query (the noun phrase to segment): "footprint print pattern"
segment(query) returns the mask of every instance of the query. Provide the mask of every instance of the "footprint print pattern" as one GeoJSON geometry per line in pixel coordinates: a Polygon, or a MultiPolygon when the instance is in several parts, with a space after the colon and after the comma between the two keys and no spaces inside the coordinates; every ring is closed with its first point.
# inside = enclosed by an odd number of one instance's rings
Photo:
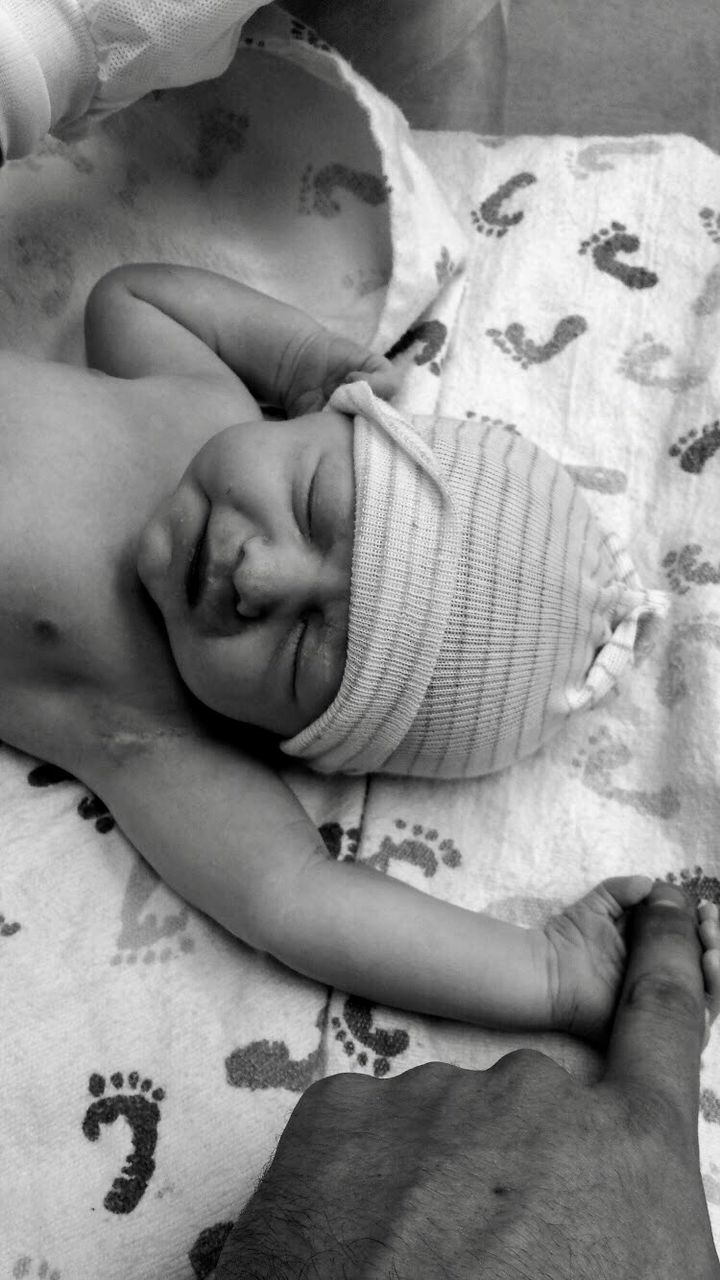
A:
{"type": "Polygon", "coordinates": [[[342,207],[334,194],[341,190],[347,191],[357,199],[370,206],[379,206],[386,203],[391,190],[384,176],[379,176],[371,172],[355,170],[340,162],[333,162],[316,171],[311,163],[302,174],[299,204],[299,211],[304,214],[316,214],[325,218],[332,218],[342,214],[342,207]]]}
{"type": "Polygon", "coordinates": [[[492,328],[485,331],[499,349],[526,370],[532,365],[548,362],[563,351],[588,329],[587,321],[581,315],[571,315],[560,320],[555,327],[554,332],[548,340],[541,344],[526,336],[525,326],[518,322],[511,322],[504,331],[492,328]]]}
{"type": "Polygon", "coordinates": [[[408,330],[387,353],[387,357],[391,359],[406,352],[417,343],[422,344],[421,349],[414,357],[414,362],[418,367],[427,366],[433,374],[439,375],[441,371],[440,354],[448,336],[447,326],[436,318],[421,323],[408,330]]]}
{"type": "Polygon", "coordinates": [[[575,177],[584,181],[593,173],[615,170],[616,166],[610,158],[657,154],[663,150],[662,144],[652,139],[635,139],[626,141],[616,140],[593,143],[583,147],[576,153],[570,152],[566,153],[566,160],[569,168],[575,177]]]}
{"type": "Polygon", "coordinates": [[[501,418],[494,418],[485,414],[478,415],[477,411],[473,409],[467,409],[465,412],[465,418],[472,420],[477,420],[481,426],[490,426],[503,429],[514,435],[520,435],[519,429],[515,423],[509,422],[501,418]]]}
{"type": "Polygon", "coordinates": [[[344,1002],[342,1019],[336,1016],[331,1019],[331,1024],[335,1031],[335,1039],[342,1044],[345,1052],[349,1058],[354,1058],[361,1067],[367,1066],[369,1059],[368,1050],[374,1055],[371,1067],[374,1077],[380,1078],[388,1074],[391,1069],[391,1059],[397,1058],[407,1051],[410,1045],[410,1035],[402,1028],[387,1029],[374,1024],[374,1005],[359,997],[351,996],[344,1002]],[[358,1051],[358,1043],[364,1047],[358,1051]]]}
{"type": "Polygon", "coordinates": [[[119,1176],[115,1178],[103,1202],[106,1209],[114,1214],[129,1214],[136,1208],[145,1192],[155,1169],[154,1157],[161,1114],[159,1104],[165,1096],[163,1088],[154,1088],[151,1079],[141,1079],[138,1071],[131,1071],[125,1084],[123,1073],[117,1072],[110,1077],[110,1084],[115,1092],[108,1093],[105,1077],[95,1072],[89,1078],[89,1091],[96,1100],[88,1108],[82,1123],[83,1134],[90,1141],[95,1142],[100,1138],[101,1126],[112,1124],[121,1117],[127,1122],[131,1133],[131,1151],[119,1176]]]}
{"type": "Polygon", "coordinates": [[[702,226],[713,243],[720,245],[720,213],[705,205],[699,212],[699,216],[702,226]]]}
{"type": "Polygon", "coordinates": [[[13,1280],[53,1280],[62,1280],[62,1275],[60,1270],[54,1267],[44,1259],[36,1263],[32,1257],[27,1254],[17,1258],[11,1273],[13,1280]]]}
{"type": "Polygon", "coordinates": [[[666,650],[665,661],[658,675],[655,692],[661,705],[670,710],[688,696],[697,680],[698,672],[698,655],[691,652],[690,647],[697,645],[720,652],[720,626],[708,619],[695,619],[674,626],[666,650]]]}
{"type": "Polygon", "coordinates": [[[581,243],[579,251],[581,255],[590,253],[597,268],[632,289],[645,289],[657,286],[659,279],[657,275],[644,267],[629,264],[619,260],[618,254],[634,254],[640,249],[640,241],[638,237],[628,232],[625,224],[613,220],[609,228],[604,227],[581,243]]]}
{"type": "Polygon", "coordinates": [[[319,831],[325,845],[332,857],[339,860],[345,846],[348,856],[353,857],[357,852],[361,835],[360,828],[354,826],[346,829],[336,822],[331,822],[320,825],[319,831]]]}
{"type": "Polygon", "coordinates": [[[693,313],[700,318],[715,315],[720,308],[720,264],[716,264],[707,275],[701,292],[692,306],[693,313]]]}
{"type": "Polygon", "coordinates": [[[293,1059],[285,1041],[271,1041],[264,1039],[254,1041],[232,1051],[225,1060],[226,1082],[233,1087],[250,1089],[250,1091],[280,1088],[300,1094],[317,1078],[321,1068],[321,1049],[315,1050],[302,1059],[293,1059]]]}
{"type": "Polygon", "coordinates": [[[665,877],[667,881],[681,889],[689,900],[697,905],[701,900],[707,900],[720,906],[720,880],[714,876],[707,875],[702,866],[696,865],[693,869],[683,868],[678,873],[671,871],[665,877]]]}
{"type": "Polygon", "coordinates": [[[714,1091],[708,1088],[702,1088],[700,1096],[700,1110],[703,1117],[708,1123],[720,1124],[720,1099],[714,1091]]]}
{"type": "Polygon", "coordinates": [[[21,927],[20,923],[16,921],[8,921],[4,914],[0,913],[0,938],[6,938],[14,936],[19,931],[21,927]]]}
{"type": "Polygon", "coordinates": [[[588,748],[580,750],[572,760],[572,766],[580,772],[583,784],[602,798],[612,800],[643,815],[664,820],[673,817],[680,810],[680,799],[675,789],[668,784],[655,791],[621,786],[615,782],[614,775],[631,761],[631,752],[622,741],[614,737],[604,725],[588,737],[588,748]]]}
{"type": "Polygon", "coordinates": [[[537,182],[536,176],[529,172],[521,172],[504,183],[480,204],[477,209],[471,210],[471,220],[479,234],[500,239],[513,227],[518,225],[526,215],[520,210],[510,213],[502,213],[502,208],[518,190],[525,188],[537,182]]]}
{"type": "Polygon", "coordinates": [[[250,122],[247,116],[218,106],[202,114],[199,119],[196,146],[196,154],[192,169],[193,176],[200,181],[209,181],[216,177],[230,156],[243,151],[250,122]]]}
{"type": "Polygon", "coordinates": [[[442,245],[438,258],[435,263],[435,271],[437,282],[441,286],[447,283],[457,273],[458,265],[453,259],[447,247],[442,245]]]}
{"type": "Polygon", "coordinates": [[[419,824],[414,824],[410,828],[405,820],[397,819],[394,824],[395,830],[401,834],[399,839],[388,835],[384,836],[378,850],[364,861],[368,865],[387,873],[393,861],[409,863],[421,869],[425,878],[430,878],[437,873],[440,862],[449,867],[456,868],[461,865],[462,857],[453,840],[449,838],[440,839],[438,830],[431,828],[425,828],[419,824]]]}
{"type": "Polygon", "coordinates": [[[703,383],[707,377],[707,371],[699,366],[687,366],[672,373],[664,374],[656,371],[656,366],[668,360],[673,354],[672,349],[664,343],[656,340],[651,332],[646,332],[623,353],[618,365],[619,372],[628,379],[642,386],[664,389],[674,394],[682,394],[703,383]]]}
{"type": "Polygon", "coordinates": [[[62,240],[58,226],[53,227],[51,223],[42,224],[36,219],[37,225],[25,233],[18,235],[15,241],[15,259],[21,275],[31,280],[34,276],[41,309],[48,318],[56,318],[64,312],[68,304],[75,280],[75,266],[73,253],[62,240]]]}
{"type": "Polygon", "coordinates": [[[689,474],[700,474],[709,460],[713,457],[720,447],[720,419],[716,419],[705,425],[699,433],[694,429],[679,437],[677,441],[671,445],[668,451],[670,457],[678,458],[681,469],[689,474]]]}
{"type": "Polygon", "coordinates": [[[677,594],[682,595],[690,591],[690,585],[720,585],[720,565],[714,565],[706,560],[698,563],[698,557],[702,551],[701,544],[686,544],[678,551],[670,550],[661,562],[666,571],[671,589],[677,594]]]}
{"type": "Polygon", "coordinates": [[[186,932],[190,919],[190,909],[183,903],[180,908],[161,917],[147,910],[148,901],[161,882],[159,875],[139,856],[133,863],[127,881],[120,913],[121,927],[115,941],[116,951],[111,960],[112,965],[126,964],[133,965],[142,959],[143,964],[166,963],[170,960],[194,952],[195,942],[186,932]]]}
{"type": "MultiPolygon", "coordinates": [[[[93,821],[96,829],[101,834],[106,834],[115,828],[115,821],[105,805],[93,792],[83,796],[77,807],[78,814],[86,821],[93,821]]],[[[68,782],[79,786],[76,779],[64,770],[52,764],[42,763],[31,770],[27,779],[30,787],[41,788],[68,782]]]]}

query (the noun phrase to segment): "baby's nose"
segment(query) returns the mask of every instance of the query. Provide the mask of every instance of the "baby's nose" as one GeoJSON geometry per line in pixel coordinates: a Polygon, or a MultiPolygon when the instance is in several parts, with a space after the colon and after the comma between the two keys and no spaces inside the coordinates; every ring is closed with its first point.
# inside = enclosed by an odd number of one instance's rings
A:
{"type": "Polygon", "coordinates": [[[243,617],[258,617],[267,613],[295,614],[309,608],[321,606],[331,600],[347,595],[349,585],[340,567],[330,563],[317,550],[303,544],[277,546],[258,534],[245,541],[233,575],[233,582],[237,595],[236,610],[243,617]]]}

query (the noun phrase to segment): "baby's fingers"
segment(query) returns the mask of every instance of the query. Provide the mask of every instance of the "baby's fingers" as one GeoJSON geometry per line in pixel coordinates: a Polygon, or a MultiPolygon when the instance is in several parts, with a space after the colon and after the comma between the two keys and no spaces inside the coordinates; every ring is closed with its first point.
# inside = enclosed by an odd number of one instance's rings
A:
{"type": "Polygon", "coordinates": [[[379,398],[389,400],[400,390],[400,376],[392,364],[386,357],[373,354],[369,355],[360,367],[349,372],[344,380],[348,383],[365,381],[379,398]]]}

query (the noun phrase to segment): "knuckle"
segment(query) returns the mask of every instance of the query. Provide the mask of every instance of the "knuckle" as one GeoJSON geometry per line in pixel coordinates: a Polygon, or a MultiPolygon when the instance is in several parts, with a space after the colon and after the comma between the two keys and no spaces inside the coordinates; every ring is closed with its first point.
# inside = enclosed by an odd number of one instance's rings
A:
{"type": "Polygon", "coordinates": [[[625,1003],[630,1007],[649,1013],[662,1013],[663,1017],[669,1017],[695,1027],[704,1020],[704,1001],[699,980],[695,988],[679,978],[653,973],[638,974],[630,983],[625,996],[625,1003]]]}
{"type": "Polygon", "coordinates": [[[556,1082],[561,1078],[569,1080],[567,1072],[546,1054],[536,1049],[524,1047],[507,1053],[488,1069],[488,1074],[519,1079],[528,1078],[538,1083],[544,1080],[556,1082]]]}

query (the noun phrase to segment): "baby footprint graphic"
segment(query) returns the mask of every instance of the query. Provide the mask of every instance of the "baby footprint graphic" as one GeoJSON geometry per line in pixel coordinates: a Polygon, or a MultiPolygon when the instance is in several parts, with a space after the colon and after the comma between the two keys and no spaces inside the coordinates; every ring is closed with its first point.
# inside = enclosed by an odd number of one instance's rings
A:
{"type": "Polygon", "coordinates": [[[62,1280],[61,1271],[50,1264],[46,1259],[42,1259],[34,1265],[34,1259],[28,1255],[24,1255],[16,1259],[11,1273],[13,1280],[62,1280]]]}
{"type": "Polygon", "coordinates": [[[680,437],[668,450],[669,456],[678,458],[680,466],[685,472],[692,474],[700,474],[707,463],[720,448],[720,419],[716,419],[704,426],[699,435],[696,430],[692,429],[680,437]]]}
{"type": "MultiPolygon", "coordinates": [[[[96,830],[101,834],[106,834],[114,829],[116,823],[104,803],[93,792],[83,796],[77,806],[77,812],[85,821],[93,821],[96,830]]],[[[27,778],[29,785],[35,788],[42,788],[66,782],[76,785],[80,785],[74,777],[61,768],[45,762],[38,765],[31,770],[27,778]]]]}
{"type": "Polygon", "coordinates": [[[292,1059],[287,1044],[283,1041],[256,1040],[234,1050],[225,1060],[226,1079],[230,1086],[252,1090],[276,1088],[282,1088],[298,1093],[303,1092],[317,1077],[321,1064],[321,1049],[315,1050],[302,1059],[292,1059]]]}
{"type": "Polygon", "coordinates": [[[20,923],[16,921],[8,921],[5,916],[5,915],[0,912],[0,937],[10,937],[17,933],[21,927],[20,923]]]}
{"type": "Polygon", "coordinates": [[[198,123],[197,150],[192,169],[193,174],[199,181],[208,181],[217,176],[229,156],[239,153],[244,149],[249,121],[247,116],[233,112],[223,107],[217,106],[200,115],[198,123]]]}
{"type": "Polygon", "coordinates": [[[151,964],[158,960],[164,963],[179,954],[185,954],[194,950],[195,942],[186,932],[190,916],[189,908],[183,903],[177,910],[159,918],[155,912],[146,912],[147,902],[160,884],[160,879],[154,871],[143,859],[137,858],[133,863],[128,877],[120,914],[122,926],[114,942],[118,949],[110,962],[115,965],[122,963],[135,964],[141,953],[144,964],[151,964]]]}
{"type": "Polygon", "coordinates": [[[421,344],[421,349],[414,357],[414,363],[419,366],[428,366],[431,372],[439,374],[441,369],[439,357],[447,337],[447,326],[437,318],[422,322],[405,332],[386,355],[391,359],[407,351],[416,343],[421,344]]]}
{"type": "Polygon", "coordinates": [[[509,229],[522,221],[525,215],[523,211],[516,211],[512,213],[502,213],[502,206],[519,190],[535,183],[537,179],[535,175],[529,172],[521,172],[504,183],[480,204],[477,209],[471,211],[471,219],[478,232],[490,237],[494,236],[499,239],[506,235],[509,229]]]}
{"type": "Polygon", "coordinates": [[[128,1214],[136,1208],[146,1190],[155,1168],[154,1156],[161,1114],[158,1104],[165,1096],[163,1088],[154,1088],[150,1079],[140,1079],[139,1072],[133,1071],[128,1076],[126,1086],[122,1073],[116,1072],[110,1078],[110,1083],[116,1092],[108,1094],[104,1076],[94,1072],[90,1077],[88,1088],[95,1101],[88,1108],[82,1123],[82,1130],[88,1140],[94,1142],[99,1139],[102,1125],[112,1124],[120,1117],[124,1118],[131,1131],[131,1151],[124,1166],[104,1199],[104,1207],[114,1214],[128,1214]]]}
{"type": "Polygon", "coordinates": [[[703,648],[720,651],[720,627],[709,615],[676,625],[673,629],[666,650],[665,661],[656,683],[656,693],[661,705],[671,709],[685,698],[702,679],[702,670],[699,661],[703,648]],[[690,646],[701,646],[699,654],[692,651],[690,646]]]}
{"type": "Polygon", "coordinates": [[[631,753],[625,744],[612,736],[606,726],[602,726],[588,738],[588,750],[582,749],[572,761],[573,767],[581,772],[583,784],[598,795],[634,809],[639,813],[653,817],[667,819],[674,816],[680,808],[680,800],[674,788],[667,784],[655,791],[618,786],[614,780],[614,773],[631,761],[631,753]]]}
{"type": "Polygon", "coordinates": [[[552,335],[548,340],[540,344],[526,336],[525,326],[518,322],[511,322],[504,331],[492,328],[485,331],[499,349],[508,355],[524,369],[528,369],[531,364],[545,363],[560,353],[571,343],[586,331],[588,326],[586,321],[581,315],[570,315],[560,320],[556,325],[552,335]]]}
{"type": "Polygon", "coordinates": [[[702,224],[709,238],[716,244],[720,244],[720,213],[707,206],[699,210],[699,216],[702,224]]]}
{"type": "Polygon", "coordinates": [[[357,853],[361,832],[359,827],[343,828],[338,822],[329,822],[321,825],[319,831],[328,851],[333,858],[339,859],[343,849],[343,843],[346,842],[348,854],[352,856],[357,853]]]}
{"type": "MultiPolygon", "coordinates": [[[[707,900],[716,904],[720,905],[720,881],[717,877],[706,875],[702,866],[696,865],[693,869],[683,868],[679,873],[671,872],[666,876],[667,881],[681,889],[689,900],[697,904],[702,900],[707,900]]],[[[720,1113],[715,1117],[716,1122],[720,1122],[720,1113]]]]}
{"type": "Polygon", "coordinates": [[[391,1068],[390,1060],[406,1052],[410,1043],[410,1037],[403,1028],[388,1029],[376,1026],[374,1022],[374,1005],[359,997],[351,996],[346,999],[343,1008],[343,1019],[332,1017],[331,1024],[336,1031],[335,1038],[342,1044],[347,1057],[353,1057],[362,1068],[368,1064],[368,1054],[362,1050],[357,1051],[357,1042],[377,1055],[372,1064],[373,1076],[380,1077],[387,1075],[391,1068]]]}
{"type": "Polygon", "coordinates": [[[402,834],[399,840],[384,835],[378,851],[365,860],[366,864],[385,872],[389,870],[391,861],[405,862],[421,868],[426,878],[434,876],[438,869],[438,860],[446,865],[453,868],[460,865],[461,855],[451,839],[447,838],[440,840],[438,831],[432,828],[425,829],[419,824],[414,824],[410,829],[404,820],[398,819],[393,826],[402,834]]]}
{"type": "Polygon", "coordinates": [[[582,256],[590,252],[594,262],[599,270],[617,279],[629,288],[642,289],[653,287],[658,284],[658,276],[644,267],[632,265],[618,260],[618,254],[634,254],[640,247],[640,241],[638,237],[628,232],[625,225],[613,220],[609,228],[605,227],[582,242],[579,251],[582,256]]]}
{"type": "Polygon", "coordinates": [[[371,172],[355,170],[340,162],[333,162],[316,171],[311,164],[307,166],[302,175],[300,197],[300,212],[308,214],[314,213],[326,218],[332,218],[342,213],[342,207],[335,197],[337,191],[344,190],[371,207],[387,203],[390,189],[384,176],[379,176],[371,172]]]}
{"type": "Polygon", "coordinates": [[[690,585],[716,585],[720,583],[720,565],[714,565],[706,559],[698,563],[698,557],[702,551],[701,544],[686,544],[677,551],[673,549],[667,553],[662,562],[668,576],[671,589],[678,594],[686,594],[690,589],[690,585]]]}
{"type": "Polygon", "coordinates": [[[655,371],[655,367],[673,355],[671,348],[664,343],[655,340],[652,332],[646,332],[623,353],[618,365],[619,372],[625,377],[640,385],[668,390],[674,394],[684,393],[703,383],[707,376],[707,371],[699,366],[688,366],[673,373],[664,374],[655,371]]]}
{"type": "Polygon", "coordinates": [[[611,140],[593,143],[582,147],[575,156],[569,151],[566,157],[569,168],[577,179],[587,179],[591,174],[616,169],[610,157],[641,156],[657,154],[663,150],[662,144],[652,139],[636,139],[632,140],[611,140]]]}
{"type": "Polygon", "coordinates": [[[693,304],[692,309],[695,315],[702,317],[713,315],[720,309],[720,264],[716,264],[707,275],[701,292],[693,304]]]}

